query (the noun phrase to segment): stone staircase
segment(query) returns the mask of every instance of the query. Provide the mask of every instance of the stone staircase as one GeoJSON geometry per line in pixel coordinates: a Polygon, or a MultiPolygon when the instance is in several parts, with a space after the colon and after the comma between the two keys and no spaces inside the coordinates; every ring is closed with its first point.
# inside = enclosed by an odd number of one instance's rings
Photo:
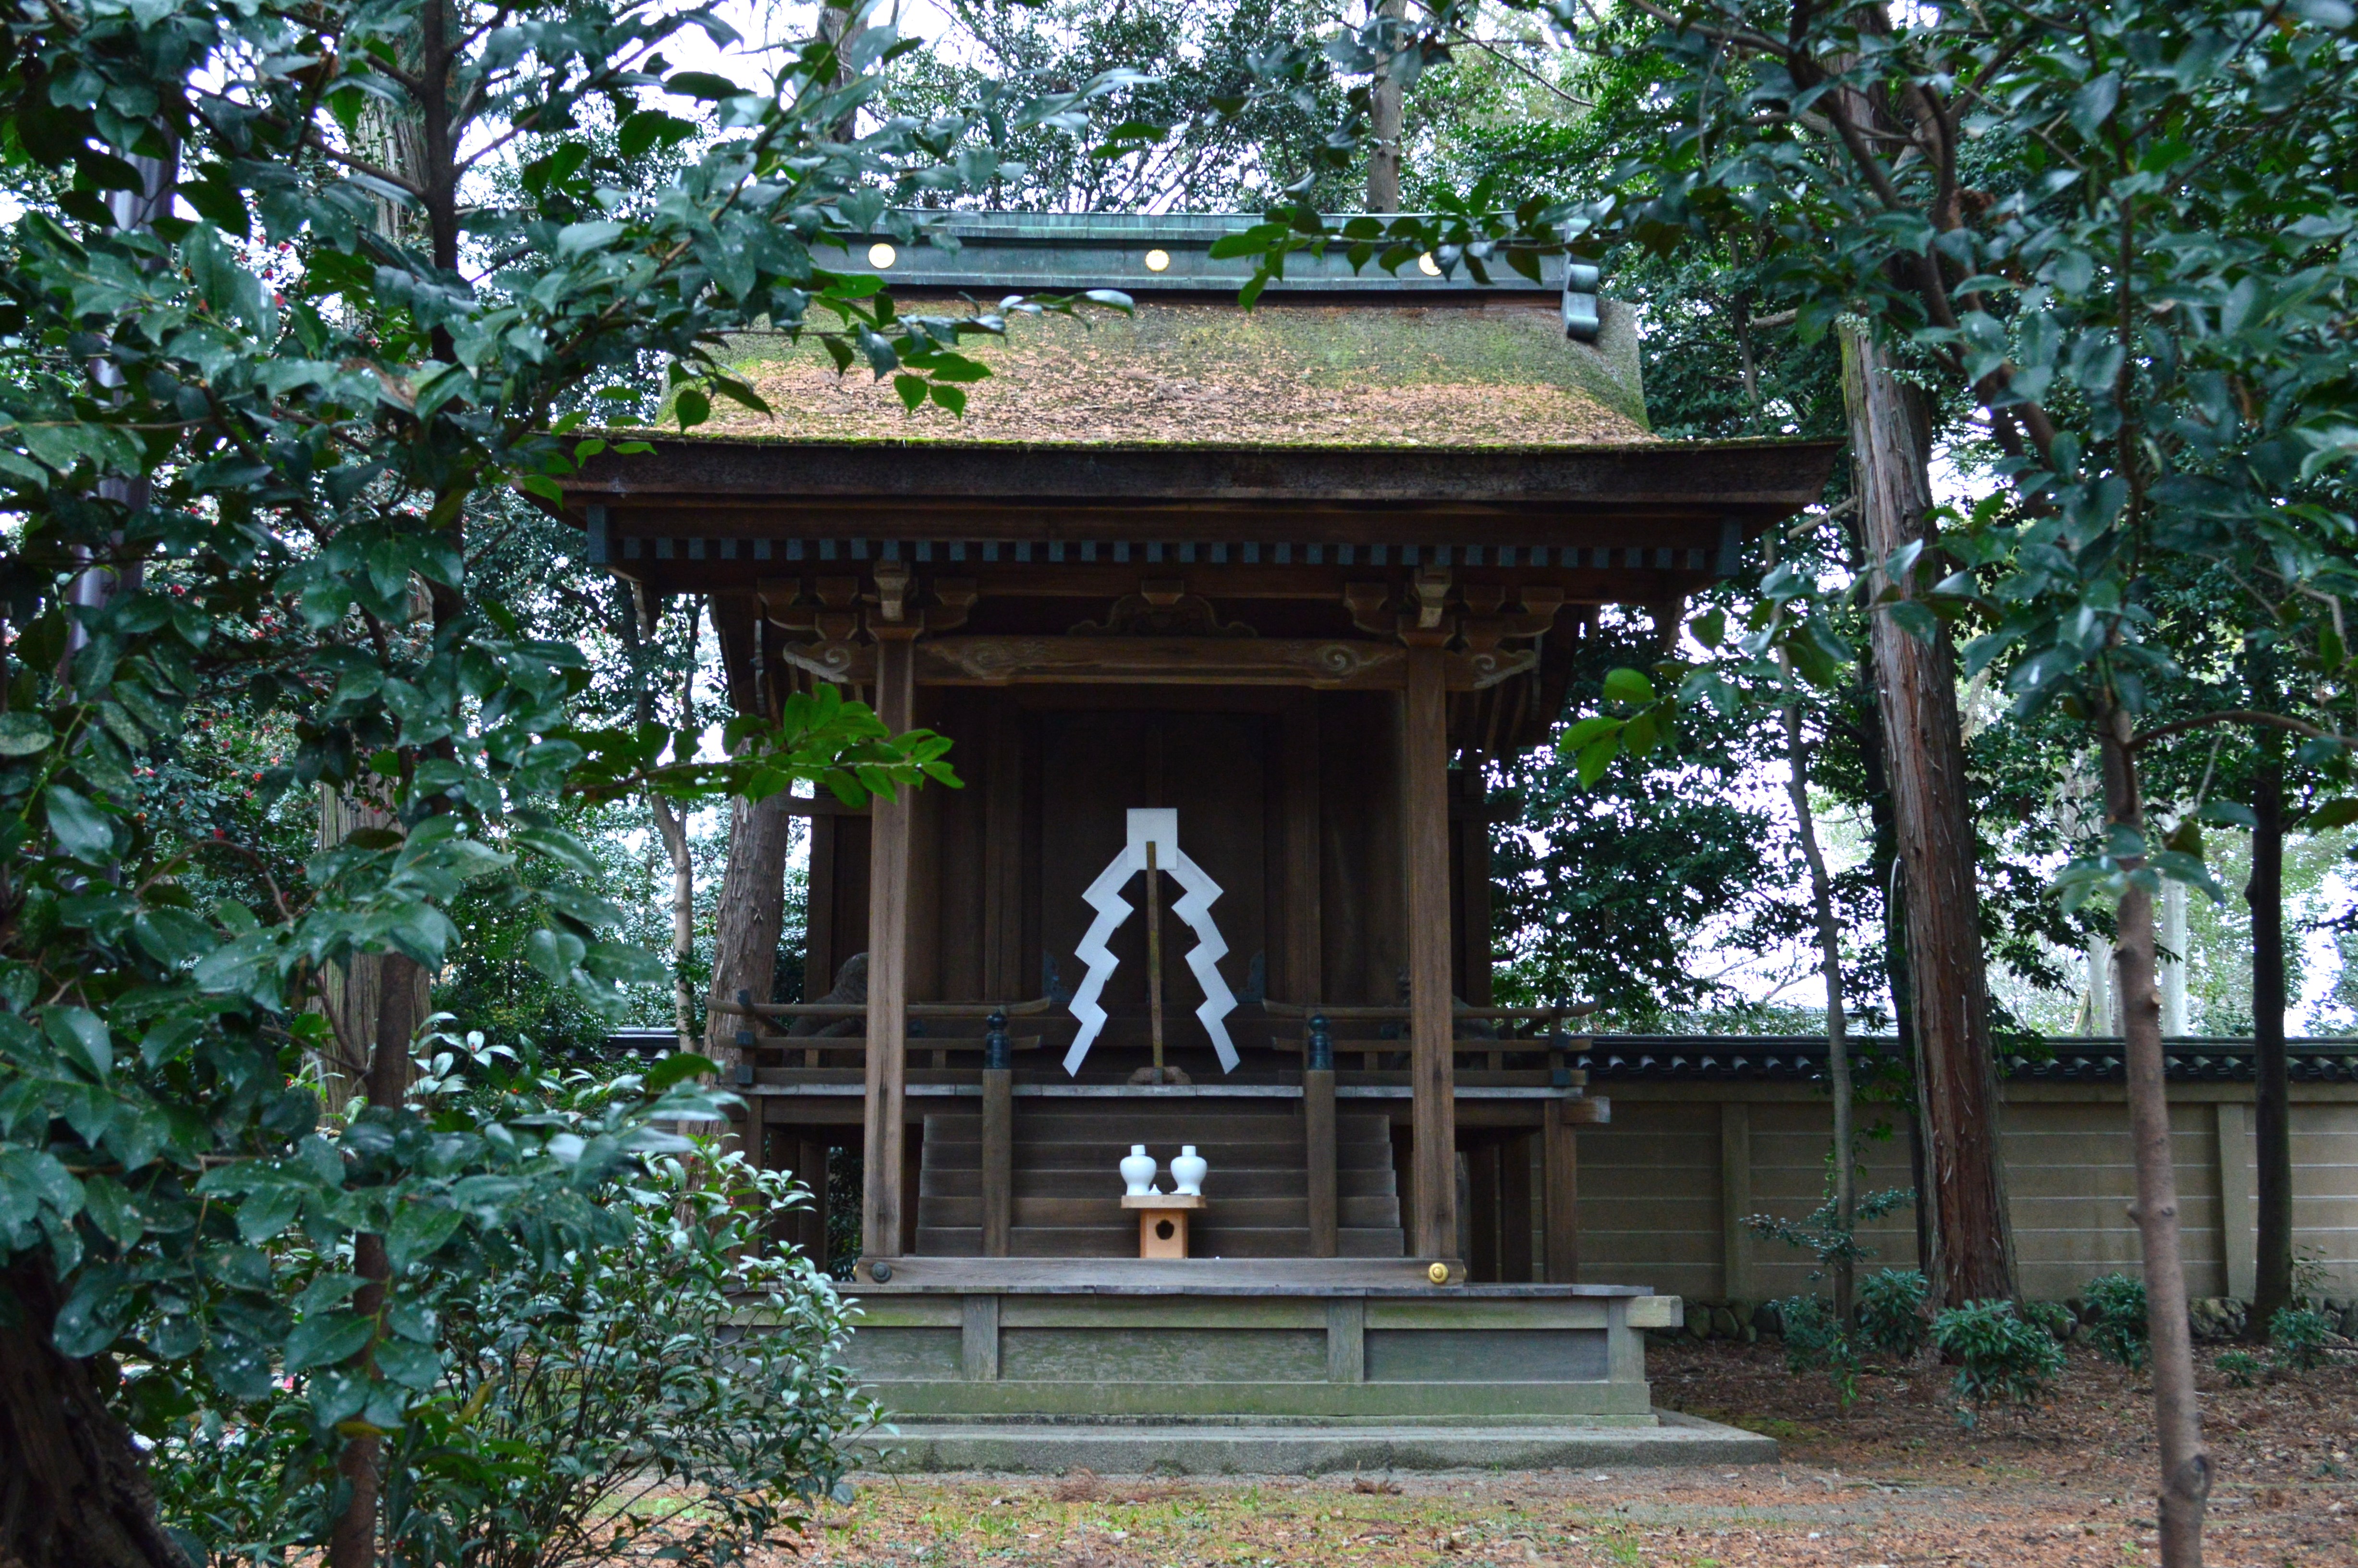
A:
{"type": "MultiPolygon", "coordinates": [[[[1213,1111],[1116,1101],[1055,1107],[1018,1098],[1014,1108],[1010,1255],[1023,1257],[1137,1257],[1137,1217],[1120,1207],[1122,1186],[1116,1164],[1140,1142],[1163,1167],[1156,1184],[1170,1191],[1168,1163],[1184,1143],[1194,1143],[1211,1169],[1204,1187],[1209,1206],[1193,1220],[1191,1255],[1202,1258],[1304,1257],[1309,1253],[1304,1138],[1295,1108],[1247,1110],[1227,1104],[1213,1111]]],[[[920,1255],[976,1256],[981,1252],[980,1116],[974,1114],[928,1114],[924,1122],[916,1248],[920,1255]]],[[[1384,1116],[1337,1112],[1337,1252],[1344,1257],[1401,1257],[1404,1245],[1390,1139],[1384,1116]]]]}

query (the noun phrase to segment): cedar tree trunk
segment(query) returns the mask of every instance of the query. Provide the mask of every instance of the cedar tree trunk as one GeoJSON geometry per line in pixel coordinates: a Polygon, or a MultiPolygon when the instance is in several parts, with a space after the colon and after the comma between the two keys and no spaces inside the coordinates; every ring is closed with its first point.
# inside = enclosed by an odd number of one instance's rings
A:
{"type": "Polygon", "coordinates": [[[2251,875],[2244,891],[2251,915],[2257,1186],[2256,1269],[2253,1306],[2246,1319],[2249,1336],[2264,1340],[2271,1317],[2290,1302],[2292,1292],[2292,1175],[2288,1130],[2288,1065],[2285,1044],[2286,972],[2282,921],[2284,822],[2283,768],[2267,741],[2255,783],[2252,805],[2257,822],[2253,834],[2251,875]]]}
{"type": "MultiPolygon", "coordinates": [[[[2155,914],[2151,893],[2132,884],[2120,901],[2115,961],[2121,1011],[2136,1187],[2134,1218],[2140,1232],[2146,1275],[2157,1433],[2162,1470],[2159,1511],[2162,1568],[2201,1568],[2202,1523],[2211,1477],[2210,1458],[2202,1447],[2185,1275],[2180,1248],[2180,1218],[2170,1135],[2156,976],[2155,914]]],[[[2143,831],[2144,823],[2130,714],[2117,708],[2104,717],[2101,737],[2108,822],[2143,831]]]]}
{"type": "Polygon", "coordinates": [[[75,1360],[58,1352],[52,1340],[60,1292],[45,1253],[19,1256],[0,1277],[0,1561],[12,1568],[188,1568],[187,1561],[156,1519],[156,1501],[142,1454],[107,1406],[102,1380],[113,1372],[103,1360],[75,1360]]]}
{"type": "MultiPolygon", "coordinates": [[[[1872,618],[1871,646],[1901,876],[1923,1139],[1933,1201],[1924,1219],[1932,1245],[1923,1265],[1937,1301],[1952,1303],[2014,1296],[2012,1256],[1997,1147],[1997,1084],[1989,1034],[1974,859],[1952,645],[1944,628],[1922,642],[1885,614],[1872,618]]],[[[1901,544],[1931,538],[1930,426],[1918,394],[1896,377],[1886,351],[1865,330],[1842,330],[1846,409],[1857,480],[1862,542],[1874,585],[1880,591],[1882,562],[1901,544]]]]}
{"type": "MultiPolygon", "coordinates": [[[[788,797],[783,793],[758,803],[733,799],[728,856],[715,914],[716,933],[710,999],[713,1003],[733,1003],[741,990],[760,1003],[771,1000],[784,915],[784,871],[794,818],[787,813],[788,797]]],[[[706,1054],[725,1066],[738,1062],[737,1031],[753,1027],[753,1022],[715,1008],[708,1011],[706,1054]]]]}

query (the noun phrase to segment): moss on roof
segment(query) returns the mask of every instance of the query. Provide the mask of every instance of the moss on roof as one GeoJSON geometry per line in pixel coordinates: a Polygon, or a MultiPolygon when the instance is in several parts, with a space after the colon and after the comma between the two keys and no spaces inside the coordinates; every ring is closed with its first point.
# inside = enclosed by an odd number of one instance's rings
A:
{"type": "Polygon", "coordinates": [[[1226,303],[1147,302],[1131,318],[1098,311],[1088,320],[1012,319],[1005,340],[968,339],[963,351],[990,366],[994,376],[971,387],[964,418],[930,406],[907,414],[891,384],[857,372],[838,377],[817,346],[749,337],[733,345],[733,367],[777,412],[768,418],[721,401],[698,434],[822,441],[1486,448],[1612,445],[1648,439],[1629,313],[1608,308],[1604,339],[1594,348],[1566,341],[1553,305],[1500,301],[1480,305],[1265,304],[1249,312],[1226,303]]]}

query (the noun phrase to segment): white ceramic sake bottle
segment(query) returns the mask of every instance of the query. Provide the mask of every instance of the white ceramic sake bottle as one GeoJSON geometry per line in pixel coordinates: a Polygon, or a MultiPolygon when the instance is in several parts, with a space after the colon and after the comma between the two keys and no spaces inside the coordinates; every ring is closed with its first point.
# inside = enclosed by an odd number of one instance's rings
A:
{"type": "Polygon", "coordinates": [[[1199,1195],[1208,1169],[1207,1162],[1197,1154],[1195,1146],[1184,1145],[1180,1155],[1170,1162],[1177,1194],[1188,1195],[1199,1195]]]}
{"type": "Polygon", "coordinates": [[[1157,1162],[1146,1152],[1145,1145],[1132,1145],[1131,1153],[1120,1162],[1119,1168],[1126,1185],[1127,1195],[1147,1195],[1153,1191],[1152,1184],[1158,1169],[1157,1162]]]}

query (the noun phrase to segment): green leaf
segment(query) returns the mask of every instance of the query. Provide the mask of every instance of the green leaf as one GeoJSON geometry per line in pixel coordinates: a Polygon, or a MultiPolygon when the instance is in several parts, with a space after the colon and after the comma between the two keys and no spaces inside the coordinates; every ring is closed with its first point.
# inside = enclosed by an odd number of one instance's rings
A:
{"type": "Polygon", "coordinates": [[[713,73],[691,70],[676,71],[665,81],[666,89],[674,93],[709,102],[717,102],[744,94],[745,90],[730,80],[713,73]]]}
{"type": "Polygon", "coordinates": [[[172,968],[196,961],[220,944],[220,939],[210,926],[187,911],[170,907],[157,907],[141,912],[133,921],[133,932],[141,947],[160,963],[172,968]]]}
{"type": "Polygon", "coordinates": [[[103,1082],[110,1076],[114,1057],[109,1028],[96,1014],[79,1007],[53,1007],[45,1011],[41,1020],[43,1031],[65,1056],[96,1080],[103,1082]]]}
{"type": "MultiPolygon", "coordinates": [[[[2309,811],[2301,819],[2301,826],[2312,832],[2346,826],[2358,820],[2358,797],[2343,797],[2324,802],[2309,811]]],[[[2257,820],[2248,808],[2234,802],[2212,802],[2205,805],[2202,815],[2205,820],[2215,822],[2228,821],[2248,828],[2257,827],[2257,820]],[[2228,817],[2229,811],[2239,813],[2239,816],[2228,817]]]]}
{"type": "Polygon", "coordinates": [[[308,1314],[288,1336],[284,1354],[285,1370],[293,1373],[347,1361],[369,1346],[374,1331],[371,1320],[346,1310],[308,1314]]]}
{"type": "Polygon", "coordinates": [[[70,856],[87,864],[103,865],[113,858],[114,835],[111,822],[92,802],[63,784],[51,784],[42,794],[49,825],[60,848],[70,856]]]}
{"type": "Polygon", "coordinates": [[[1593,787],[1605,774],[1618,753],[1619,744],[1617,735],[1593,742],[1581,752],[1578,762],[1578,780],[1584,788],[1593,787]]]}
{"type": "Polygon", "coordinates": [[[685,1081],[698,1077],[718,1075],[720,1070],[718,1064],[700,1054],[689,1052],[676,1052],[661,1057],[644,1075],[649,1092],[659,1094],[685,1081]]]}
{"type": "Polygon", "coordinates": [[[901,373],[893,377],[894,387],[906,410],[914,412],[926,401],[927,384],[924,377],[901,373]]]}
{"type": "Polygon", "coordinates": [[[1940,627],[1939,620],[1927,605],[1913,600],[1892,600],[1882,607],[1892,622],[1920,643],[1930,646],[1936,643],[1940,627]]]}
{"type": "Polygon", "coordinates": [[[380,1371],[392,1381],[409,1389],[421,1391],[431,1389],[442,1372],[442,1359],[438,1350],[430,1346],[389,1340],[379,1343],[375,1352],[375,1361],[380,1371]]]}
{"type": "Polygon", "coordinates": [[[1631,705],[1645,705],[1652,703],[1656,697],[1655,689],[1648,676],[1639,670],[1620,666],[1608,672],[1603,682],[1603,695],[1607,701],[1616,701],[1631,705]]]}
{"type": "Polygon", "coordinates": [[[36,754],[49,747],[55,741],[55,734],[49,723],[39,714],[27,711],[12,711],[0,715],[0,757],[22,757],[36,754]]]}
{"type": "Polygon", "coordinates": [[[658,111],[640,111],[630,115],[622,123],[617,135],[618,151],[623,158],[636,158],[643,156],[659,141],[673,145],[693,134],[694,126],[688,122],[658,111]]]}
{"type": "Polygon", "coordinates": [[[413,1200],[397,1207],[384,1235],[388,1260],[395,1274],[440,1248],[458,1229],[464,1217],[456,1208],[413,1200]]]}
{"type": "Polygon", "coordinates": [[[619,222],[602,220],[568,225],[559,231],[555,244],[556,254],[559,260],[576,260],[594,250],[602,249],[622,238],[626,232],[626,226],[619,222]]]}

